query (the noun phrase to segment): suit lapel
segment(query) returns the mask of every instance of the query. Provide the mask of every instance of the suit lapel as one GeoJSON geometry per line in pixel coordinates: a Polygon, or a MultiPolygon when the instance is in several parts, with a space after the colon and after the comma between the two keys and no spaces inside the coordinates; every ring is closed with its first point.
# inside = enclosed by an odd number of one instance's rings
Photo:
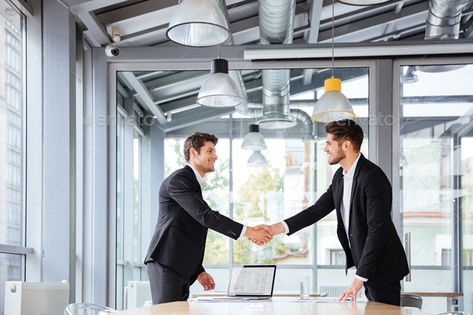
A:
{"type": "MultiPolygon", "coordinates": [[[[358,176],[359,174],[365,159],[363,155],[364,154],[361,154],[357,164],[356,167],[353,179],[351,194],[350,201],[350,223],[351,223],[352,212],[354,196],[356,189],[358,180],[358,176]]],[[[351,224],[349,224],[349,228],[350,226],[351,224]]]]}

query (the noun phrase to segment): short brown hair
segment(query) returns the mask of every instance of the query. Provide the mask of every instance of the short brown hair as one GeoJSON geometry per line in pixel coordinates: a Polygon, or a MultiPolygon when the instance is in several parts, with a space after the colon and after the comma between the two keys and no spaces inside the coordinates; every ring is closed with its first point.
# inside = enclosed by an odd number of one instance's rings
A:
{"type": "Polygon", "coordinates": [[[196,150],[200,153],[200,148],[204,146],[207,141],[209,141],[216,145],[218,141],[218,138],[212,134],[197,132],[194,133],[186,138],[184,145],[184,155],[187,162],[190,160],[190,148],[194,148],[196,150]]]}
{"type": "Polygon", "coordinates": [[[332,134],[335,140],[348,140],[352,143],[353,147],[356,151],[360,151],[361,146],[364,137],[362,128],[358,124],[352,120],[348,119],[343,119],[345,120],[334,121],[327,124],[325,128],[327,134],[332,134]]]}

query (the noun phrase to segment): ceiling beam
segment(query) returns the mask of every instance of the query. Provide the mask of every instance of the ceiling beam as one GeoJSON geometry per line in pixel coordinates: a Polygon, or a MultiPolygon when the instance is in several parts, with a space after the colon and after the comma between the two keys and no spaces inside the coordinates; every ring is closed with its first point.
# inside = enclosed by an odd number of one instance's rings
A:
{"type": "MultiPolygon", "coordinates": [[[[396,14],[396,11],[392,11],[380,14],[364,19],[335,27],[334,33],[336,39],[348,42],[349,41],[360,41],[356,37],[361,35],[364,38],[361,40],[366,40],[370,38],[384,33],[385,27],[388,23],[394,23],[401,22],[403,23],[402,27],[405,28],[419,23],[418,20],[425,21],[428,11],[428,2],[420,2],[418,3],[404,7],[400,13],[396,14]],[[379,34],[376,34],[375,29],[379,28],[379,34]]],[[[319,42],[326,42],[330,41],[332,37],[332,33],[331,29],[328,29],[319,33],[319,42]]]]}
{"type": "Polygon", "coordinates": [[[110,43],[110,39],[106,30],[101,23],[97,20],[95,15],[89,11],[76,10],[72,7],[71,10],[82,22],[86,27],[88,32],[88,36],[94,39],[89,42],[96,47],[99,47],[110,43]]]}
{"type": "Polygon", "coordinates": [[[171,122],[166,122],[160,126],[165,132],[169,132],[178,129],[202,123],[211,119],[223,116],[231,113],[234,111],[234,107],[226,107],[222,108],[216,107],[214,108],[210,107],[206,108],[200,107],[187,111],[177,114],[173,115],[171,122]]]}
{"type": "Polygon", "coordinates": [[[123,71],[125,72],[120,72],[120,79],[122,79],[126,85],[132,88],[138,94],[137,97],[142,105],[156,117],[160,124],[163,124],[167,122],[166,118],[161,110],[158,106],[155,106],[154,102],[150,93],[146,88],[142,82],[137,79],[132,72],[123,71]]]}
{"type": "MultiPolygon", "coordinates": [[[[470,54],[473,49],[473,41],[469,40],[441,40],[437,41],[432,40],[428,41],[407,41],[401,42],[397,41],[383,42],[357,43],[341,43],[335,44],[335,49],[334,53],[336,58],[346,58],[361,57],[368,58],[372,57],[409,56],[430,56],[450,54],[470,54]]],[[[317,46],[311,45],[293,45],[289,48],[282,45],[271,45],[271,47],[262,46],[251,48],[245,48],[244,55],[244,59],[255,61],[270,60],[319,59],[328,58],[333,54],[330,45],[322,45],[318,44],[317,46]]]]}

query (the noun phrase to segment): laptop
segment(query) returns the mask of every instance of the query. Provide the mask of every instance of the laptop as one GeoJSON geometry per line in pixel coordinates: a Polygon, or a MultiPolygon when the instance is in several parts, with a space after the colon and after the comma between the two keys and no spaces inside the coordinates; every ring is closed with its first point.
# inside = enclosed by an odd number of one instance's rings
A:
{"type": "Polygon", "coordinates": [[[272,298],[273,293],[276,270],[276,265],[235,265],[231,267],[230,276],[226,299],[256,300],[272,298]]]}

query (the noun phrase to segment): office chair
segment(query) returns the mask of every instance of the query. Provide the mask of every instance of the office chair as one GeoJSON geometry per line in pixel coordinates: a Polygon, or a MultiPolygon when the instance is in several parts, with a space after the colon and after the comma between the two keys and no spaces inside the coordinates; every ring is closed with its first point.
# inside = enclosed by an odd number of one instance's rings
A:
{"type": "Polygon", "coordinates": [[[401,299],[400,306],[403,307],[414,307],[419,309],[419,311],[422,307],[422,299],[420,296],[413,294],[406,294],[402,293],[401,295],[401,299]]]}
{"type": "Polygon", "coordinates": [[[65,308],[64,315],[103,315],[117,312],[114,309],[94,304],[86,303],[73,303],[71,304],[70,304],[65,308]]]}

